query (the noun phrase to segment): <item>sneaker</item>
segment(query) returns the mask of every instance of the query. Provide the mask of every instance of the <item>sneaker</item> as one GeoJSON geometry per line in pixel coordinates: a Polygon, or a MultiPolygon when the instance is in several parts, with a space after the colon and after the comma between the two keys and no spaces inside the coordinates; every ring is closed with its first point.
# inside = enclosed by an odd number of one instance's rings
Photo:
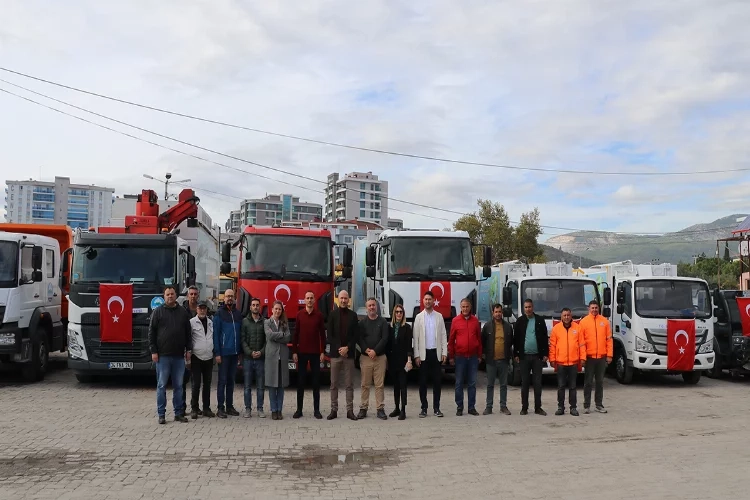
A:
{"type": "Polygon", "coordinates": [[[405,420],[406,418],[405,409],[402,409],[399,413],[398,420],[405,420]]]}
{"type": "Polygon", "coordinates": [[[244,417],[242,418],[251,418],[251,409],[245,409],[242,416],[244,417]]]}
{"type": "Polygon", "coordinates": [[[238,416],[241,414],[233,407],[228,407],[226,413],[231,416],[238,416]]]}
{"type": "Polygon", "coordinates": [[[198,409],[197,408],[196,412],[198,416],[203,416],[203,414],[202,410],[198,409]]]}
{"type": "Polygon", "coordinates": [[[362,419],[366,418],[367,414],[367,410],[365,409],[360,409],[360,410],[357,416],[357,419],[362,419]]]}
{"type": "Polygon", "coordinates": [[[217,412],[218,419],[219,418],[227,419],[227,413],[221,408],[219,408],[217,412]]]}
{"type": "Polygon", "coordinates": [[[427,413],[426,409],[422,409],[419,415],[419,418],[425,418],[427,417],[427,413]]]}
{"type": "Polygon", "coordinates": [[[511,415],[511,414],[510,410],[506,407],[501,407],[501,413],[503,413],[505,415],[511,415]]]}
{"type": "Polygon", "coordinates": [[[303,415],[301,410],[297,410],[293,415],[294,420],[295,419],[298,419],[302,417],[303,415]]]}
{"type": "Polygon", "coordinates": [[[165,416],[159,416],[158,419],[158,423],[163,425],[167,423],[166,422],[165,416]]]}
{"type": "Polygon", "coordinates": [[[210,408],[207,408],[202,411],[202,416],[206,417],[207,418],[212,418],[216,416],[216,414],[214,414],[210,408]]]}
{"type": "Polygon", "coordinates": [[[332,420],[337,418],[337,411],[333,411],[333,409],[327,417],[327,420],[332,420]]]}
{"type": "MultiPolygon", "coordinates": [[[[456,411],[456,416],[462,416],[463,414],[463,410],[462,408],[458,408],[456,411]]],[[[437,415],[437,412],[436,413],[437,415]]]]}
{"type": "Polygon", "coordinates": [[[258,417],[262,419],[266,418],[266,416],[263,410],[262,409],[258,409],[257,412],[258,417]]]}
{"type": "Polygon", "coordinates": [[[492,408],[488,407],[487,406],[483,412],[483,415],[489,415],[493,413],[493,412],[492,408]]]}
{"type": "Polygon", "coordinates": [[[401,411],[397,408],[396,407],[389,415],[389,417],[394,418],[399,416],[400,412],[401,411]]]}
{"type": "Polygon", "coordinates": [[[539,408],[535,410],[535,414],[543,416],[545,416],[548,414],[541,408],[539,408]]]}
{"type": "Polygon", "coordinates": [[[520,415],[526,415],[528,414],[528,410],[524,408],[520,411],[520,415]]]}
{"type": "Polygon", "coordinates": [[[353,411],[354,410],[348,410],[347,413],[347,418],[351,420],[358,420],[358,418],[353,411]]]}
{"type": "Polygon", "coordinates": [[[560,416],[564,414],[564,410],[562,409],[558,409],[555,413],[556,416],[560,416]]]}
{"type": "Polygon", "coordinates": [[[479,414],[475,408],[472,408],[468,410],[468,414],[474,416],[478,416],[479,414]]]}
{"type": "Polygon", "coordinates": [[[193,410],[191,413],[191,417],[194,421],[195,420],[198,418],[198,414],[197,410],[193,410]]]}
{"type": "Polygon", "coordinates": [[[596,409],[597,412],[602,413],[607,413],[607,410],[602,406],[597,406],[596,409]]]}
{"type": "Polygon", "coordinates": [[[320,411],[315,411],[314,414],[314,418],[318,419],[322,419],[323,417],[320,411]]]}
{"type": "Polygon", "coordinates": [[[378,409],[377,412],[377,418],[382,419],[380,420],[385,420],[388,418],[384,410],[385,409],[378,409]]]}
{"type": "Polygon", "coordinates": [[[188,419],[183,415],[176,415],[174,418],[174,420],[178,422],[187,423],[188,421],[188,419]]]}
{"type": "Polygon", "coordinates": [[[444,416],[442,412],[439,410],[435,410],[434,415],[437,417],[442,417],[444,416]]]}
{"type": "Polygon", "coordinates": [[[576,408],[572,408],[571,410],[570,408],[570,415],[573,416],[579,416],[579,413],[576,408]]]}
{"type": "Polygon", "coordinates": [[[588,407],[584,407],[583,413],[586,414],[590,414],[590,408],[588,407]]]}

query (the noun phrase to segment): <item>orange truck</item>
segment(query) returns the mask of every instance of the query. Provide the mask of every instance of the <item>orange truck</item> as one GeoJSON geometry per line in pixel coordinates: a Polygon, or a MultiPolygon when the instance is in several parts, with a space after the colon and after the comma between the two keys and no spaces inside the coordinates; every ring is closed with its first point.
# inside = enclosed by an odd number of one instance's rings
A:
{"type": "Polygon", "coordinates": [[[70,261],[63,265],[63,259],[70,259],[70,254],[64,252],[73,245],[73,232],[69,226],[57,225],[0,223],[0,366],[13,366],[20,369],[24,379],[31,382],[43,379],[48,367],[50,352],[65,352],[67,345],[68,302],[66,297],[69,281],[62,269],[70,269],[70,261]]]}

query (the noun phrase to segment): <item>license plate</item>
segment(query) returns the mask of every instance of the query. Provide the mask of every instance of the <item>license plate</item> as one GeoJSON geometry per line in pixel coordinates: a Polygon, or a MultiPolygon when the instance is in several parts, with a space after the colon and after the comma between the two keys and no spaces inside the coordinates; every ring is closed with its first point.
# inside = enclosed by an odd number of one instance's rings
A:
{"type": "Polygon", "coordinates": [[[136,314],[148,313],[148,308],[133,308],[133,313],[136,314]]]}
{"type": "Polygon", "coordinates": [[[289,362],[288,364],[288,368],[292,370],[296,369],[296,363],[292,362],[289,362]]]}
{"type": "Polygon", "coordinates": [[[108,364],[108,368],[111,369],[133,369],[133,363],[131,362],[109,362],[108,364]]]}

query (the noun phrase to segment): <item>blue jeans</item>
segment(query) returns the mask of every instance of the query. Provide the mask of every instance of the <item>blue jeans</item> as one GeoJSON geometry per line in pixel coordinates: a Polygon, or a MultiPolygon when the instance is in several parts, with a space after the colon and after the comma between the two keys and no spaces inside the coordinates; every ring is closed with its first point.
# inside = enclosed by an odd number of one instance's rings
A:
{"type": "Polygon", "coordinates": [[[458,410],[464,408],[464,402],[463,385],[465,380],[468,386],[468,409],[475,409],[476,399],[476,383],[478,368],[478,356],[466,357],[456,356],[455,361],[455,399],[458,410]]]}
{"type": "Polygon", "coordinates": [[[499,360],[490,360],[486,361],[487,384],[486,407],[490,409],[493,408],[495,380],[499,379],[500,388],[499,391],[501,409],[507,407],[507,382],[509,370],[509,362],[506,358],[499,360]]]}
{"type": "Polygon", "coordinates": [[[264,402],[264,382],[265,368],[263,359],[254,359],[246,357],[243,362],[244,384],[244,404],[246,410],[250,410],[252,406],[251,402],[252,398],[251,391],[251,387],[254,379],[256,384],[256,410],[263,410],[264,402]]]}
{"type": "Polygon", "coordinates": [[[270,408],[272,412],[281,412],[283,407],[284,395],[284,387],[269,387],[268,390],[269,392],[270,408]]]}
{"type": "Polygon", "coordinates": [[[221,356],[221,362],[218,369],[217,405],[218,409],[225,410],[225,400],[226,402],[226,408],[233,408],[233,396],[238,360],[238,355],[229,355],[225,356],[221,356]]]}
{"type": "Polygon", "coordinates": [[[185,371],[185,359],[181,356],[159,356],[156,366],[157,374],[157,413],[160,417],[165,416],[167,399],[166,396],[166,387],[171,378],[173,392],[173,409],[176,416],[184,414],[183,405],[183,379],[185,371]]]}

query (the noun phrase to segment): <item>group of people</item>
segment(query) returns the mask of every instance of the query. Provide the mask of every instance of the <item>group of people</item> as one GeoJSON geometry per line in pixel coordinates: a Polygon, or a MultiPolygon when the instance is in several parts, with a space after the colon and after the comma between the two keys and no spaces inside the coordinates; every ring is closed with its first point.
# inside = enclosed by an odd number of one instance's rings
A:
{"type": "Polygon", "coordinates": [[[236,371],[241,365],[244,373],[244,418],[252,417],[252,387],[256,388],[256,416],[264,418],[265,389],[269,392],[271,419],[283,420],[284,389],[289,385],[289,354],[298,371],[295,419],[303,417],[305,387],[311,378],[313,395],[313,416],[320,420],[320,369],[327,355],[330,360],[331,408],[327,420],[338,418],[340,384],[345,387],[346,417],[354,421],[368,417],[371,385],[375,387],[376,416],[384,420],[390,417],[406,418],[408,370],[419,367],[420,418],[427,417],[428,406],[427,391],[428,381],[432,383],[432,406],[434,415],[440,418],[442,368],[447,362],[456,367],[455,399],[458,416],[464,413],[464,382],[468,387],[468,413],[476,416],[476,382],[479,363],[484,353],[488,382],[484,416],[493,413],[495,382],[499,382],[500,412],[508,416],[507,384],[512,358],[521,371],[521,415],[529,411],[529,388],[533,385],[535,414],[546,415],[541,403],[543,365],[549,360],[558,375],[558,416],[565,413],[565,392],[569,392],[570,415],[577,415],[576,386],[577,373],[585,366],[584,413],[590,412],[591,392],[595,388],[595,410],[605,414],[602,385],[604,372],[612,359],[613,344],[608,320],[600,315],[597,301],[590,302],[589,315],[576,323],[567,307],[549,335],[544,319],[534,313],[532,300],[524,301],[524,314],[512,325],[504,318],[501,304],[493,305],[492,320],[481,327],[468,298],[461,301],[459,315],[452,319],[448,332],[442,315],[434,309],[435,299],[429,290],[422,297],[423,308],[409,325],[406,321],[406,312],[402,304],[394,306],[389,323],[379,313],[376,298],[366,300],[366,316],[361,319],[349,307],[349,295],[344,289],[338,293],[338,306],[326,319],[315,307],[316,298],[312,290],[305,293],[305,308],[297,312],[292,332],[282,302],[273,302],[269,319],[262,318],[260,300],[253,298],[245,318],[235,306],[234,290],[226,290],[223,305],[212,318],[208,314],[207,303],[199,300],[199,289],[191,287],[183,307],[178,304],[174,287],[165,288],[163,304],[153,312],[149,329],[149,345],[157,370],[157,412],[159,424],[166,423],[166,385],[172,379],[174,421],[187,422],[186,382],[192,378],[191,418],[239,416],[233,400],[236,371]],[[359,412],[354,411],[353,377],[356,347],[360,347],[361,393],[359,412]],[[386,370],[392,373],[394,410],[386,415],[384,386],[386,370]],[[218,364],[217,411],[215,415],[210,406],[213,365],[218,364]]]}

